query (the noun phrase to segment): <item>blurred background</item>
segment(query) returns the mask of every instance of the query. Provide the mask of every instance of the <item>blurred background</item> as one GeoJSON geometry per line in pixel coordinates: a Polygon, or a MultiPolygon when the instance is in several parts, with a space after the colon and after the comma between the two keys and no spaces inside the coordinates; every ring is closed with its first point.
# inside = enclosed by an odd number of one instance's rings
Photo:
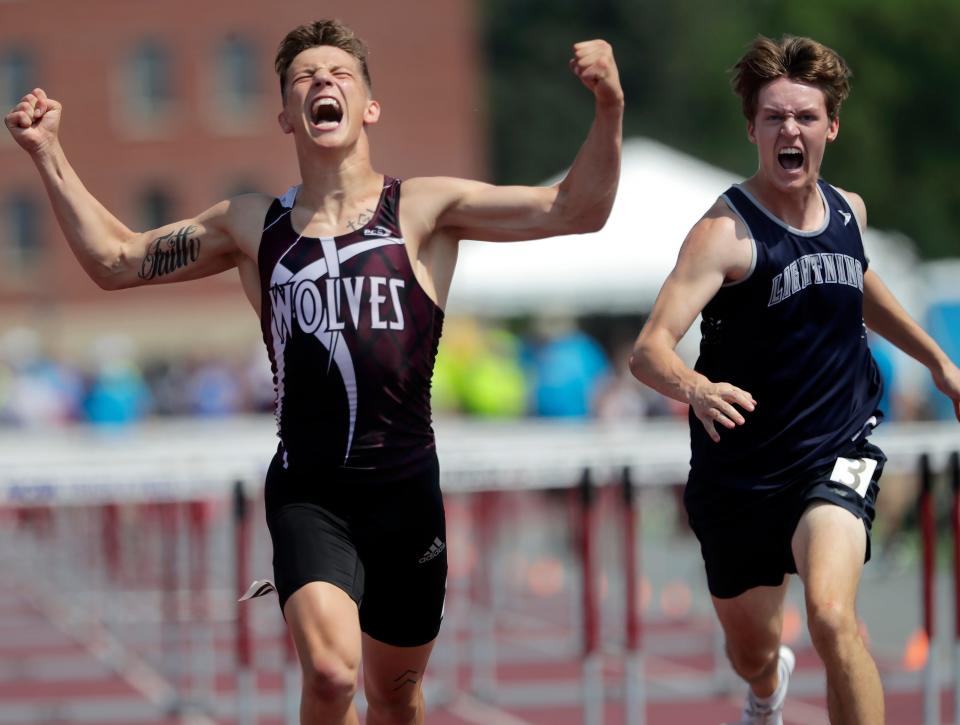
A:
{"type": "MultiPolygon", "coordinates": [[[[847,0],[656,3],[631,0],[423,0],[413,4],[363,0],[260,2],[104,0],[4,0],[0,2],[0,107],[9,108],[38,85],[64,104],[61,140],[75,168],[93,194],[131,228],[143,230],[196,214],[221,199],[251,190],[279,195],[299,178],[291,142],[278,129],[279,94],[272,57],[287,30],[320,17],[340,17],[368,42],[374,93],[384,113],[370,133],[375,168],[400,177],[449,174],[503,183],[543,184],[561,176],[586,134],[593,112],[591,97],[566,68],[572,43],[599,36],[612,42],[627,97],[621,189],[607,228],[596,234],[511,245],[463,242],[433,384],[441,459],[456,475],[460,443],[498,426],[526,445],[533,470],[547,424],[618,427],[641,435],[660,423],[679,452],[647,497],[641,516],[655,518],[645,564],[655,573],[663,550],[662,588],[671,583],[670,558],[686,550],[687,592],[705,605],[696,550],[675,499],[683,478],[686,408],[639,385],[626,370],[627,354],[690,226],[729,184],[752,174],[757,162],[727,72],[755,35],[808,34],[840,51],[854,71],[852,94],[841,110],[841,134],[825,155],[824,178],[865,197],[872,226],[864,240],[873,267],[955,361],[960,358],[960,186],[957,182],[960,101],[953,89],[960,6],[951,0],[847,0]],[[444,462],[444,431],[455,453],[444,462]]],[[[220,439],[243,419],[262,434],[262,466],[269,457],[273,387],[259,326],[233,271],[195,283],[105,293],[87,279],[66,246],[29,158],[3,132],[0,141],[0,449],[12,455],[27,449],[72,469],[66,446],[138,439],[145,426],[163,424],[153,442],[220,439]]],[[[952,406],[936,392],[924,370],[876,337],[870,343],[889,387],[883,405],[888,422],[929,422],[932,439],[951,434],[952,406]]],[[[904,458],[883,499],[875,549],[884,571],[909,572],[918,560],[913,462],[904,458]]],[[[680,347],[689,363],[696,358],[699,335],[696,324],[680,347]]],[[[889,644],[897,663],[913,629],[905,627],[889,644]]],[[[558,566],[575,566],[568,542],[549,555],[558,566]]],[[[472,488],[509,488],[519,478],[501,475],[472,488]]],[[[541,543],[558,521],[549,518],[531,538],[541,543]]],[[[37,519],[17,512],[9,536],[37,519]]],[[[579,483],[567,470],[554,482],[559,489],[579,483]]],[[[652,615],[666,615],[672,604],[660,605],[648,593],[652,615]]],[[[160,453],[143,454],[159,479],[160,453]]],[[[14,537],[7,552],[15,560],[25,543],[14,537]]],[[[25,720],[4,719],[0,722],[47,722],[32,709],[25,720]]],[[[497,438],[488,452],[509,457],[497,438]]],[[[546,493],[533,510],[550,511],[546,493]]]]}
{"type": "MultiPolygon", "coordinates": [[[[958,355],[956,295],[952,284],[960,215],[954,143],[960,112],[952,93],[953,38],[960,12],[955,2],[806,3],[799,7],[766,1],[670,5],[604,0],[590,2],[422,2],[410,7],[385,7],[375,2],[329,3],[321,12],[346,18],[370,44],[374,88],[385,115],[371,133],[376,167],[400,177],[439,173],[507,183],[540,183],[558,176],[575,155],[593,115],[589,95],[565,69],[573,41],[600,36],[613,42],[627,98],[623,181],[616,211],[604,232],[560,246],[543,241],[522,250],[475,250],[467,243],[453,290],[437,385],[437,411],[500,416],[640,416],[682,413],[624,378],[625,355],[686,231],[728,183],[751,174],[756,162],[736,100],[729,90],[729,68],[755,34],[810,34],[841,51],[854,71],[852,95],[842,109],[841,135],[825,158],[824,177],[865,197],[871,216],[871,262],[946,349],[958,355]],[[474,376],[464,366],[488,369],[474,376]]],[[[39,84],[64,103],[63,143],[78,173],[95,195],[133,229],[146,229],[195,214],[219,200],[249,190],[279,194],[298,179],[292,146],[276,125],[279,96],[271,59],[285,30],[319,12],[311,3],[288,2],[267,12],[259,3],[150,3],[102,0],[53,3],[10,1],[0,4],[0,103],[11,108],[25,91],[39,84]]],[[[133,420],[152,415],[225,415],[269,409],[272,399],[259,332],[233,271],[196,284],[104,294],[84,276],[64,243],[31,162],[5,133],[0,143],[0,421],[19,426],[133,420]]],[[[888,418],[944,417],[950,412],[921,375],[879,340],[875,346],[891,387],[888,418]]]]}

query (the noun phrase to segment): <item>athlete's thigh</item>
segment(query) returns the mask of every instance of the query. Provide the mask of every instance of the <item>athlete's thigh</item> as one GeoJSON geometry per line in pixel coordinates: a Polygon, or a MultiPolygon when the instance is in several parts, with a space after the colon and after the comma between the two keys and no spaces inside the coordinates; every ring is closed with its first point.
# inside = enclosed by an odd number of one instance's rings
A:
{"type": "Polygon", "coordinates": [[[737,596],[730,598],[712,597],[714,607],[724,631],[728,646],[736,651],[766,649],[776,646],[779,642],[783,619],[783,606],[788,584],[788,579],[778,586],[758,586],[750,589],[737,596]]]}
{"type": "Polygon", "coordinates": [[[363,596],[364,572],[349,525],[344,519],[319,506],[307,503],[287,505],[267,513],[267,522],[273,545],[273,572],[281,608],[285,610],[287,599],[305,585],[312,582],[326,582],[344,590],[358,605],[363,596]]]}
{"type": "Polygon", "coordinates": [[[364,568],[364,597],[360,607],[360,621],[363,632],[379,642],[397,647],[417,648],[432,641],[437,637],[442,622],[447,568],[445,521],[437,470],[435,466],[379,493],[362,525],[358,525],[358,547],[364,568]]]}
{"type": "Polygon", "coordinates": [[[804,512],[794,532],[792,547],[798,574],[803,582],[808,601],[812,597],[820,600],[839,601],[853,605],[866,556],[867,538],[864,522],[848,510],[827,501],[814,501],[804,512]]]}
{"type": "Polygon", "coordinates": [[[311,582],[301,587],[288,598],[282,609],[302,665],[306,669],[333,663],[341,665],[354,672],[358,668],[361,655],[361,637],[357,605],[344,590],[327,582],[311,582]]]}
{"type": "Polygon", "coordinates": [[[789,570],[790,536],[786,524],[792,513],[792,501],[787,497],[749,489],[723,489],[708,482],[694,487],[688,484],[684,500],[691,526],[700,543],[710,594],[722,601],[736,599],[743,594],[757,588],[776,588],[783,584],[785,575],[789,570]]]}
{"type": "Polygon", "coordinates": [[[433,648],[435,640],[422,645],[410,647],[398,647],[381,642],[363,633],[362,638],[364,691],[368,701],[379,702],[408,702],[415,696],[422,682],[427,663],[433,648]]]}
{"type": "Polygon", "coordinates": [[[815,473],[803,494],[804,508],[792,535],[791,548],[796,570],[803,580],[808,601],[812,595],[828,597],[831,602],[841,595],[850,605],[854,602],[863,566],[870,556],[870,535],[879,489],[879,483],[886,459],[882,451],[866,439],[852,445],[834,462],[815,473]]]}

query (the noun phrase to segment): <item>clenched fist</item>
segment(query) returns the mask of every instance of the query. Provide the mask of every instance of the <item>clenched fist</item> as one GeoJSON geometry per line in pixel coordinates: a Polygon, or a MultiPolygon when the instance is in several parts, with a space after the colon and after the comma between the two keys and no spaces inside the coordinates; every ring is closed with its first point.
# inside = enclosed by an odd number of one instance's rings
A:
{"type": "Polygon", "coordinates": [[[598,102],[605,105],[623,104],[623,93],[611,45],[603,40],[597,39],[577,43],[573,47],[574,56],[570,61],[570,68],[594,94],[598,102]]]}
{"type": "Polygon", "coordinates": [[[61,104],[47,96],[43,89],[37,88],[25,95],[21,100],[5,117],[5,124],[13,137],[21,147],[31,154],[36,154],[57,140],[61,111],[61,104]]]}

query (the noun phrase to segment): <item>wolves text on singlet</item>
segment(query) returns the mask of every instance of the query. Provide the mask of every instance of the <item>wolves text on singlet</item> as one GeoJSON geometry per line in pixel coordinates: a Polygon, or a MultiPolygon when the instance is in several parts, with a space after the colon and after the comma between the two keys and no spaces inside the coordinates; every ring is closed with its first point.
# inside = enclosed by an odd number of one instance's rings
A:
{"type": "Polygon", "coordinates": [[[359,325],[362,302],[368,309],[373,329],[404,330],[404,322],[399,293],[405,284],[403,279],[375,277],[328,278],[321,280],[304,279],[275,285],[269,289],[272,306],[272,319],[274,330],[283,343],[289,335],[293,318],[297,321],[301,331],[307,334],[313,334],[322,326],[331,331],[343,330],[349,322],[355,330],[359,325]],[[323,293],[319,285],[323,282],[323,293]],[[350,315],[343,315],[345,309],[350,315]],[[383,293],[388,290],[389,297],[383,293]]]}
{"type": "Polygon", "coordinates": [[[423,465],[435,453],[430,408],[430,383],[444,315],[428,296],[415,277],[399,225],[400,181],[387,178],[377,208],[365,225],[339,237],[309,238],[295,232],[289,217],[295,201],[294,192],[274,202],[266,217],[258,260],[261,282],[261,326],[273,370],[276,392],[276,413],[284,465],[302,469],[346,468],[390,473],[423,465]]]}

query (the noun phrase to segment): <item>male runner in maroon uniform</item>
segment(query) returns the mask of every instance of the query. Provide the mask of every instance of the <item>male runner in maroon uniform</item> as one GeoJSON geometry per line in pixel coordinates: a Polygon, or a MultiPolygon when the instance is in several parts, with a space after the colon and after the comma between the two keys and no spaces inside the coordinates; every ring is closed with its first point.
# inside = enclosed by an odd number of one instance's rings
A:
{"type": "Polygon", "coordinates": [[[279,199],[251,193],[222,202],[192,218],[145,233],[132,232],[96,201],[70,167],[57,139],[61,105],[36,88],[6,116],[6,126],[38,167],[64,235],[86,272],[105,289],[195,279],[237,267],[247,296],[258,311],[275,376],[280,444],[266,479],[267,517],[274,545],[274,570],[283,612],[297,647],[304,676],[301,712],[302,723],[357,723],[352,703],[359,663],[363,658],[368,723],[423,723],[422,676],[440,624],[446,568],[443,515],[429,407],[429,382],[460,239],[521,240],[600,229],[610,212],[619,176],[623,96],[610,46],[600,39],[576,44],[570,68],[594,94],[596,118],[565,180],[552,187],[498,187],[463,179],[419,178],[400,183],[372,169],[365,126],[378,122],[380,107],[372,97],[365,48],[350,29],[332,20],[293,29],[281,44],[276,63],[282,90],[281,129],[293,137],[303,183],[279,199]]]}

